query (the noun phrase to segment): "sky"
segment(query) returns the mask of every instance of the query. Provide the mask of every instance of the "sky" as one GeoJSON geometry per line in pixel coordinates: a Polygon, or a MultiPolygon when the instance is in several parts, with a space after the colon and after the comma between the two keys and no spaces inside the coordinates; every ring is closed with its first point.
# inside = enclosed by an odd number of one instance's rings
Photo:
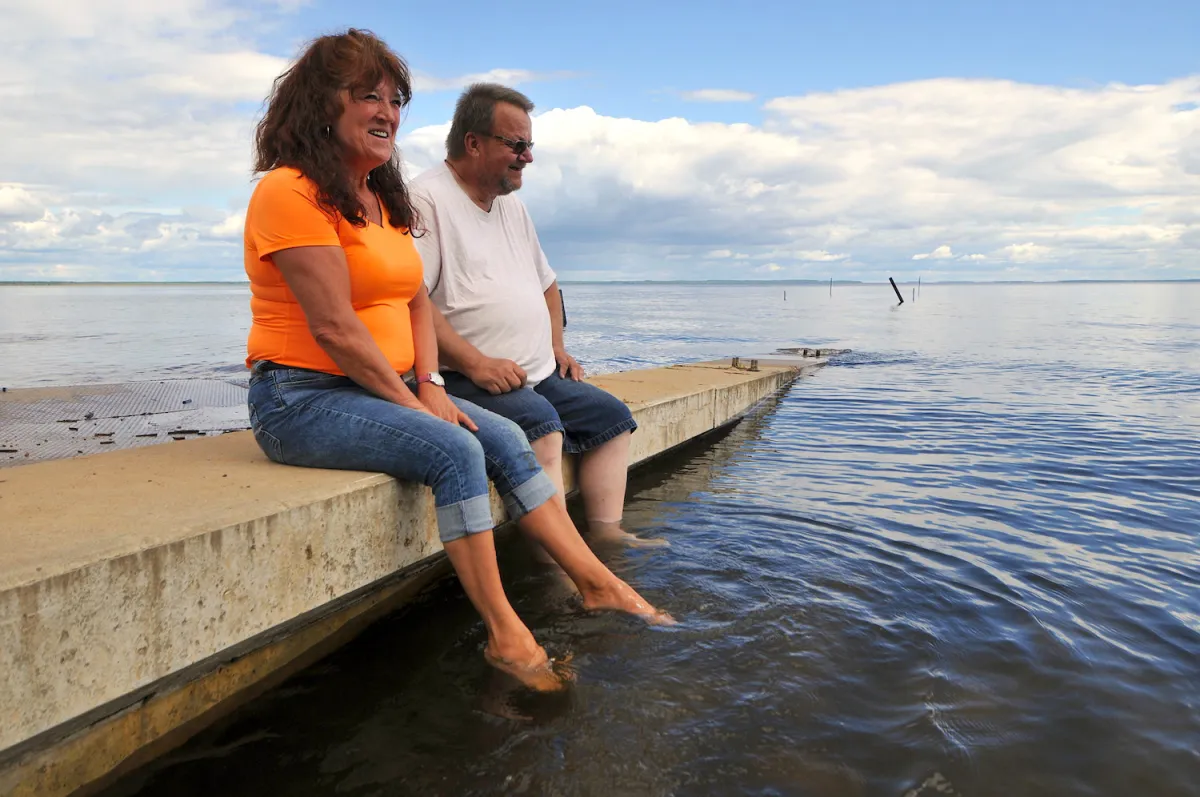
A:
{"type": "Polygon", "coordinates": [[[273,80],[313,37],[354,26],[372,29],[408,61],[417,88],[398,141],[409,176],[440,162],[455,98],[473,80],[491,80],[518,87],[534,100],[535,159],[520,191],[561,280],[722,279],[1007,280],[1200,279],[1200,3],[1189,2],[755,2],[552,2],[357,3],[292,0],[0,0],[0,280],[244,280],[241,225],[252,189],[250,137],[273,80]]]}

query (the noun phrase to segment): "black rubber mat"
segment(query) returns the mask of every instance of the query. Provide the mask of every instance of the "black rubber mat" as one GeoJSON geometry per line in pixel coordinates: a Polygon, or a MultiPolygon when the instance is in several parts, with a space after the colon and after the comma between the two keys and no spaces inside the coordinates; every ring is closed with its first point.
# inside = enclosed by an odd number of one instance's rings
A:
{"type": "Polygon", "coordinates": [[[10,466],[229,432],[248,428],[245,387],[217,380],[174,380],[57,388],[40,388],[0,393],[0,467],[10,466]]]}

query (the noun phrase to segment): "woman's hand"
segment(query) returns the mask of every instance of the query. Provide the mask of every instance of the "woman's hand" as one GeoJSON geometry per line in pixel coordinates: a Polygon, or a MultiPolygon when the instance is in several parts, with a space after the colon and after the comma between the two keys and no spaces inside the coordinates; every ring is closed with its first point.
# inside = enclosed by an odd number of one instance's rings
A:
{"type": "Polygon", "coordinates": [[[478,430],[477,425],[451,401],[444,388],[425,381],[418,386],[418,394],[421,402],[431,414],[453,424],[462,426],[473,432],[478,430]]]}
{"type": "Polygon", "coordinates": [[[410,394],[409,398],[398,401],[399,405],[409,409],[437,416],[431,409],[414,395],[410,394]]]}

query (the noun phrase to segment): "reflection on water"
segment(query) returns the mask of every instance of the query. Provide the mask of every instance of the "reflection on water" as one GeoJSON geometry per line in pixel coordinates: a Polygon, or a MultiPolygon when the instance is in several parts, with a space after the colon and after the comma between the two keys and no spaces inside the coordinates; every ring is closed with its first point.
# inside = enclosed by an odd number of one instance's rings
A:
{"type": "Polygon", "coordinates": [[[502,545],[502,568],[516,607],[554,656],[571,654],[579,679],[567,694],[547,697],[515,692],[482,664],[483,629],[455,583],[448,582],[161,761],[106,791],[106,795],[738,795],[1172,795],[1200,793],[1200,285],[1138,286],[927,286],[921,299],[894,312],[866,286],[825,293],[790,287],[787,306],[769,288],[737,289],[568,286],[572,344],[598,370],[804,344],[849,346],[855,354],[807,379],[728,433],[680,451],[633,478],[626,518],[631,531],[670,539],[668,549],[605,552],[609,565],[682,623],[653,629],[626,618],[587,615],[514,538],[502,545]]]}

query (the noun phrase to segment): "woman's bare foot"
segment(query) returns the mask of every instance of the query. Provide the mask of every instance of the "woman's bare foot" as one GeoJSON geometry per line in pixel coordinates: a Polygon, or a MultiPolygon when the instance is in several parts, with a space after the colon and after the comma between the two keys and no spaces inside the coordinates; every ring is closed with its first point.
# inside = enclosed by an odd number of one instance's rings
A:
{"type": "Polygon", "coordinates": [[[677,623],[671,615],[654,607],[627,584],[613,575],[611,580],[603,586],[581,590],[584,607],[589,610],[610,610],[623,611],[643,619],[653,625],[673,625],[677,623]]]}
{"type": "Polygon", "coordinates": [[[555,692],[565,688],[567,681],[554,670],[553,661],[547,657],[544,649],[539,646],[532,655],[519,655],[514,658],[505,657],[494,651],[490,641],[484,652],[485,660],[496,669],[511,676],[525,686],[539,692],[555,692]]]}
{"type": "Polygon", "coordinates": [[[589,521],[588,527],[589,533],[589,540],[595,545],[622,545],[628,547],[650,548],[655,547],[670,547],[669,541],[661,538],[645,538],[639,537],[626,531],[617,523],[589,521]]]}

